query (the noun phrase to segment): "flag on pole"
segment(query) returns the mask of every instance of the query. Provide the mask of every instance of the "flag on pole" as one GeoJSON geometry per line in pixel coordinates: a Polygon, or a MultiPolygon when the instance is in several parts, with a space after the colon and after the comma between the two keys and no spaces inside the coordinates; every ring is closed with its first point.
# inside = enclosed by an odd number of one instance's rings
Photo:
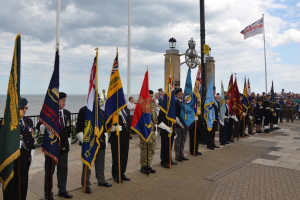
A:
{"type": "Polygon", "coordinates": [[[120,111],[127,106],[126,103],[124,94],[120,75],[119,70],[118,55],[118,51],[117,54],[114,60],[112,68],[110,80],[105,107],[105,124],[107,132],[110,132],[112,128],[112,124],[113,124],[117,123],[119,114],[119,110],[120,111]]]}
{"type": "Polygon", "coordinates": [[[229,113],[232,115],[236,114],[234,113],[235,109],[232,109],[232,107],[234,104],[234,96],[233,81],[233,74],[231,74],[228,86],[227,95],[227,97],[228,95],[230,99],[229,104],[229,113]]]}
{"type": "Polygon", "coordinates": [[[169,76],[168,83],[166,84],[164,97],[163,102],[161,108],[161,110],[165,113],[166,117],[169,121],[168,127],[172,127],[175,122],[176,124],[176,116],[175,99],[173,83],[173,76],[171,59],[170,57],[169,74],[169,76]]]}
{"type": "Polygon", "coordinates": [[[255,22],[250,25],[249,25],[243,29],[240,33],[243,35],[244,35],[244,39],[246,39],[253,36],[258,34],[262,34],[264,30],[264,19],[263,17],[261,18],[255,22]]]}
{"type": "Polygon", "coordinates": [[[57,48],[55,59],[54,70],[50,82],[40,114],[40,118],[39,119],[42,124],[48,129],[45,130],[42,147],[42,151],[48,156],[51,157],[56,164],[58,163],[59,146],[60,136],[59,110],[59,104],[58,106],[59,96],[59,51],[57,48]]]}
{"type": "Polygon", "coordinates": [[[223,123],[225,119],[226,107],[225,103],[224,88],[223,83],[221,80],[221,94],[220,103],[221,101],[220,110],[220,118],[223,123]]]}
{"type": "Polygon", "coordinates": [[[196,77],[193,93],[195,94],[193,95],[195,100],[194,99],[195,103],[195,115],[201,115],[201,66],[199,62],[199,66],[198,71],[196,77]]]}
{"type": "Polygon", "coordinates": [[[246,115],[248,113],[248,109],[250,108],[249,98],[247,88],[246,79],[245,77],[244,84],[244,88],[243,92],[242,105],[245,110],[246,115]]]}
{"type": "Polygon", "coordinates": [[[148,141],[153,133],[152,131],[153,129],[153,124],[151,118],[151,101],[149,93],[149,84],[148,69],[145,74],[145,75],[142,87],[140,93],[138,101],[136,105],[136,107],[132,120],[131,129],[133,130],[140,135],[140,136],[144,141],[148,142],[148,141]]]}
{"type": "Polygon", "coordinates": [[[192,86],[191,75],[191,68],[189,68],[188,71],[187,75],[185,88],[184,95],[181,107],[180,116],[180,120],[183,124],[186,129],[190,129],[193,124],[194,124],[195,120],[195,111],[194,113],[195,104],[192,86]]]}
{"type": "Polygon", "coordinates": [[[206,122],[207,126],[207,130],[210,131],[212,130],[213,126],[213,122],[216,121],[215,116],[215,111],[213,105],[215,102],[215,100],[213,94],[213,73],[211,73],[211,76],[210,81],[208,86],[206,98],[204,106],[204,118],[206,122]]]}
{"type": "Polygon", "coordinates": [[[242,108],[241,97],[240,99],[240,94],[237,83],[237,78],[235,78],[233,89],[234,90],[233,92],[234,104],[235,114],[241,117],[243,112],[242,108]]]}
{"type": "Polygon", "coordinates": [[[274,90],[273,81],[272,79],[271,93],[271,107],[273,108],[272,112],[273,116],[276,116],[276,111],[274,107],[275,103],[275,95],[274,90]]]}
{"type": "Polygon", "coordinates": [[[20,84],[21,48],[21,38],[19,33],[15,39],[15,43],[13,55],[11,70],[9,79],[7,96],[5,109],[4,111],[4,115],[1,126],[0,137],[0,178],[3,189],[4,190],[14,175],[13,168],[14,170],[14,160],[20,156],[20,131],[19,120],[20,98],[20,84]]]}
{"type": "Polygon", "coordinates": [[[97,153],[100,147],[99,139],[103,131],[103,121],[100,109],[98,94],[97,77],[98,59],[98,55],[95,56],[90,75],[88,98],[87,99],[87,107],[85,117],[85,124],[83,140],[82,147],[81,158],[84,164],[88,166],[90,170],[96,158],[97,153]]]}

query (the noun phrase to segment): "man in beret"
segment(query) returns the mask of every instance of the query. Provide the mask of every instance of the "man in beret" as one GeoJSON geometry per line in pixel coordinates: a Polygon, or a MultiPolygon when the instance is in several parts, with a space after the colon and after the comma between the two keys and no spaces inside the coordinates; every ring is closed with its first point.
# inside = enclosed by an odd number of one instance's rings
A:
{"type": "Polygon", "coordinates": [[[268,97],[263,100],[264,116],[264,131],[265,133],[269,133],[270,131],[270,125],[269,127],[270,121],[270,115],[272,114],[270,110],[271,102],[270,103],[271,95],[272,94],[268,93],[267,96],[268,97]]]}
{"type": "MultiPolygon", "coordinates": [[[[70,149],[71,141],[70,135],[71,131],[71,112],[64,108],[66,104],[67,95],[63,92],[59,92],[59,112],[60,134],[60,142],[58,159],[57,170],[57,176],[59,193],[57,194],[61,197],[68,198],[72,198],[73,196],[67,192],[66,187],[67,183],[68,165],[68,153],[70,149]]],[[[53,199],[52,186],[53,188],[53,178],[51,178],[51,182],[49,186],[49,165],[51,158],[45,154],[45,177],[44,190],[46,200],[50,195],[50,199],[53,199]],[[48,194],[49,188],[50,186],[50,194],[48,194]]],[[[56,163],[52,162],[51,171],[52,169],[51,175],[53,175],[55,168],[55,164],[56,163]]],[[[41,132],[45,131],[49,131],[42,125],[40,126],[41,132]]]]}
{"type": "Polygon", "coordinates": [[[181,162],[184,160],[189,160],[188,158],[184,157],[184,149],[186,138],[188,133],[188,129],[187,131],[184,126],[180,120],[181,104],[182,106],[183,96],[184,94],[181,88],[179,88],[175,91],[176,99],[175,103],[176,111],[176,117],[175,132],[177,136],[175,139],[174,149],[175,151],[175,160],[181,162]]]}
{"type": "Polygon", "coordinates": [[[19,122],[20,128],[20,157],[14,161],[14,176],[7,186],[3,194],[4,199],[19,199],[26,200],[27,193],[28,187],[28,174],[31,163],[34,153],[34,148],[35,150],[34,144],[33,125],[33,121],[29,118],[25,117],[26,112],[29,108],[27,106],[28,102],[26,98],[20,97],[21,106],[19,122]],[[20,177],[20,190],[18,190],[19,186],[18,177],[20,177]],[[21,194],[17,192],[15,191],[21,191],[21,194]],[[21,198],[18,197],[18,195],[21,195],[21,198]]]}

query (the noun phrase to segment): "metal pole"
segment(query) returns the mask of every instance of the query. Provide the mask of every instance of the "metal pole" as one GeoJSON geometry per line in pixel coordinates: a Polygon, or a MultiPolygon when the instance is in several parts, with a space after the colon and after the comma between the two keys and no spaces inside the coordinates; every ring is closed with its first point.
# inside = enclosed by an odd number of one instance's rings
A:
{"type": "Polygon", "coordinates": [[[262,14],[263,18],[264,26],[263,32],[264,46],[264,53],[265,67],[265,89],[267,95],[267,73],[266,58],[266,52],[265,37],[265,25],[264,18],[264,14],[262,14]]]}
{"type": "Polygon", "coordinates": [[[56,27],[56,49],[59,49],[60,37],[60,0],[57,0],[57,12],[56,27]]]}
{"type": "Polygon", "coordinates": [[[205,71],[206,67],[205,66],[204,55],[204,51],[203,47],[205,43],[205,13],[204,0],[200,0],[199,4],[200,6],[200,32],[201,50],[201,61],[202,73],[201,71],[202,77],[202,99],[203,101],[206,95],[206,80],[205,71]]]}
{"type": "Polygon", "coordinates": [[[127,98],[129,98],[130,94],[130,71],[131,73],[130,67],[131,61],[130,63],[131,49],[131,0],[128,0],[128,47],[127,64],[127,98]]]}

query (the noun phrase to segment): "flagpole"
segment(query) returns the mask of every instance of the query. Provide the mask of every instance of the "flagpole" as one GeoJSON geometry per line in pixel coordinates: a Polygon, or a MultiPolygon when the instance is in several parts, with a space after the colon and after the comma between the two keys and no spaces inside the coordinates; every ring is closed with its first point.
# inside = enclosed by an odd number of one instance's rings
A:
{"type": "Polygon", "coordinates": [[[131,63],[131,59],[130,61],[131,55],[131,0],[128,0],[128,44],[127,61],[127,97],[128,99],[131,94],[130,87],[130,79],[131,65],[130,67],[131,63]]]}
{"type": "MultiPolygon", "coordinates": [[[[119,185],[121,182],[121,171],[120,166],[121,168],[120,159],[120,143],[119,128],[119,113],[117,113],[117,127],[116,132],[118,140],[118,163],[119,179],[119,185]]],[[[118,109],[118,90],[117,92],[117,111],[118,109]]],[[[117,57],[118,59],[118,47],[117,49],[117,57]]],[[[117,62],[118,66],[119,68],[119,64],[118,60],[117,60],[118,64],[117,62]]]]}
{"type": "Polygon", "coordinates": [[[57,12],[56,27],[56,49],[59,49],[60,39],[60,0],[57,0],[57,12]]]}
{"type": "MultiPolygon", "coordinates": [[[[171,168],[171,152],[172,154],[171,149],[171,139],[173,131],[172,132],[171,134],[168,134],[169,140],[169,168],[171,168]]],[[[172,126],[173,128],[173,123],[172,126]]]]}
{"type": "Polygon", "coordinates": [[[197,125],[197,121],[199,120],[195,120],[195,126],[194,139],[194,157],[195,155],[196,141],[196,137],[197,125]]]}
{"type": "Polygon", "coordinates": [[[147,141],[146,145],[146,149],[147,153],[146,151],[147,155],[146,158],[147,156],[147,177],[149,174],[149,169],[148,156],[148,141],[147,141]]]}
{"type": "Polygon", "coordinates": [[[265,89],[267,95],[267,72],[266,57],[266,52],[265,37],[265,27],[264,14],[262,14],[264,25],[263,33],[264,43],[264,54],[265,68],[265,89]]]}

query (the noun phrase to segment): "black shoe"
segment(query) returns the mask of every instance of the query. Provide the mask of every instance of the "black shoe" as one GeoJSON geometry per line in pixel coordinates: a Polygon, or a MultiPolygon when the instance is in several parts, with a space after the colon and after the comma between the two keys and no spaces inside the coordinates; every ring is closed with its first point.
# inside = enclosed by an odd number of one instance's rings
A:
{"type": "Polygon", "coordinates": [[[92,193],[91,189],[90,188],[86,188],[85,191],[85,193],[89,194],[92,193]]]}
{"type": "Polygon", "coordinates": [[[108,183],[109,182],[106,182],[102,183],[98,183],[98,186],[108,187],[112,187],[112,184],[108,183]]]}
{"type": "Polygon", "coordinates": [[[141,173],[145,174],[149,174],[151,172],[146,168],[148,167],[141,167],[141,171],[140,169],[141,173]]]}
{"type": "Polygon", "coordinates": [[[169,164],[165,163],[161,163],[161,166],[165,168],[170,168],[169,164]]]}
{"type": "Polygon", "coordinates": [[[248,135],[250,134],[245,134],[246,137],[250,136],[248,135]]]}
{"type": "Polygon", "coordinates": [[[45,200],[51,199],[49,200],[54,200],[54,198],[53,197],[47,198],[49,197],[45,197],[45,200]]]}
{"type": "Polygon", "coordinates": [[[214,147],[210,147],[212,146],[208,147],[207,148],[207,149],[214,150],[215,150],[214,147]]]}
{"type": "MultiPolygon", "coordinates": [[[[181,159],[174,159],[178,162],[183,162],[183,160],[181,159]]],[[[171,164],[172,164],[172,163],[171,162],[171,164]]]]}
{"type": "Polygon", "coordinates": [[[173,161],[171,161],[171,165],[177,165],[177,162],[173,161]]]}
{"type": "Polygon", "coordinates": [[[231,139],[231,140],[228,141],[231,143],[235,142],[235,141],[231,139]]]}
{"type": "Polygon", "coordinates": [[[181,160],[187,161],[188,159],[189,161],[189,159],[183,156],[182,155],[181,160]]]}
{"type": "Polygon", "coordinates": [[[214,148],[221,148],[218,146],[214,145],[214,148]]]}
{"type": "Polygon", "coordinates": [[[202,155],[202,153],[198,151],[194,154],[198,155],[202,155]]]}
{"type": "Polygon", "coordinates": [[[150,167],[149,168],[150,173],[156,173],[156,170],[150,167]]]}
{"type": "Polygon", "coordinates": [[[61,193],[59,191],[58,196],[66,198],[72,198],[73,196],[67,192],[61,193]]]}
{"type": "MultiPolygon", "coordinates": [[[[119,178],[117,177],[115,177],[113,178],[116,183],[119,183],[119,178]]],[[[123,183],[123,180],[121,178],[121,183],[123,183]]]]}
{"type": "Polygon", "coordinates": [[[132,180],[124,175],[122,178],[122,180],[127,181],[128,181],[132,180]]]}
{"type": "Polygon", "coordinates": [[[223,142],[221,142],[220,145],[223,146],[226,144],[223,142]]]}
{"type": "Polygon", "coordinates": [[[229,144],[229,142],[225,142],[225,146],[227,144],[229,144]]]}

